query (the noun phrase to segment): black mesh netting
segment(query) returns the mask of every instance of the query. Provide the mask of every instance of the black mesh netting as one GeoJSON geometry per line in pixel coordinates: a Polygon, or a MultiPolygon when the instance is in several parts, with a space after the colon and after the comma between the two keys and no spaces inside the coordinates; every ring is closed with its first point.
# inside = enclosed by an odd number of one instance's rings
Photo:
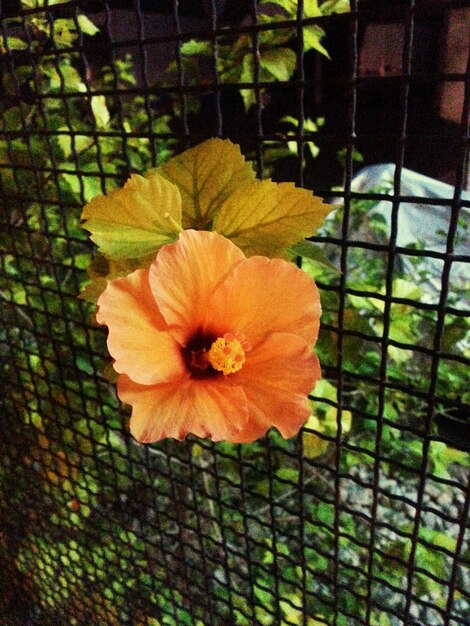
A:
{"type": "Polygon", "coordinates": [[[452,626],[470,624],[469,479],[470,273],[468,167],[470,90],[468,55],[469,10],[467,2],[412,0],[381,2],[289,0],[128,1],[3,0],[0,4],[1,131],[0,136],[0,350],[2,403],[0,449],[0,624],[7,626],[67,625],[296,625],[452,626]],[[255,444],[235,445],[191,438],[146,446],[137,444],[128,433],[128,412],[118,402],[107,364],[106,331],[95,323],[92,305],[77,297],[88,279],[86,269],[95,251],[79,223],[82,206],[95,195],[122,185],[131,171],[142,172],[212,135],[231,139],[255,165],[260,177],[294,181],[338,205],[314,238],[335,270],[319,261],[298,259],[320,287],[324,314],[317,348],[324,376],[312,395],[312,416],[299,436],[285,442],[275,430],[255,444]]]}

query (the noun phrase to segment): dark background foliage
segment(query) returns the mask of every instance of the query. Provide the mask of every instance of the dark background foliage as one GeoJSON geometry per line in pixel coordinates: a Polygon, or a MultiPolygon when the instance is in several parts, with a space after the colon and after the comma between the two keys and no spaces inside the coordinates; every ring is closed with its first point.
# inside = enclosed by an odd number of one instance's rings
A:
{"type": "MultiPolygon", "coordinates": [[[[9,626],[90,624],[247,625],[464,625],[469,623],[469,353],[468,247],[468,197],[463,191],[468,175],[470,84],[468,67],[453,71],[443,65],[450,26],[465,2],[323,2],[314,16],[315,1],[95,2],[0,2],[1,129],[0,134],[0,390],[2,401],[0,452],[0,623],[9,626]],[[93,196],[122,184],[131,171],[142,172],[210,136],[224,136],[239,144],[262,176],[295,181],[340,205],[315,238],[324,257],[298,259],[321,288],[324,315],[318,346],[324,378],[311,397],[313,417],[295,440],[283,441],[274,431],[257,444],[238,446],[194,440],[138,446],[127,433],[128,411],[117,402],[106,356],[105,333],[94,323],[92,304],[76,297],[88,281],[87,269],[94,252],[79,222],[82,206],[93,196]],[[433,208],[443,207],[444,228],[398,245],[399,221],[410,203],[422,206],[424,223],[433,208]],[[444,199],[400,192],[406,168],[451,184],[444,199]],[[378,163],[395,164],[378,186],[357,190],[353,179],[360,167],[378,163]],[[376,27],[388,27],[395,54],[387,62],[368,45],[376,27]],[[450,83],[463,87],[458,117],[443,116],[441,89],[450,83]]],[[[96,260],[89,275],[107,275],[96,260]]]]}

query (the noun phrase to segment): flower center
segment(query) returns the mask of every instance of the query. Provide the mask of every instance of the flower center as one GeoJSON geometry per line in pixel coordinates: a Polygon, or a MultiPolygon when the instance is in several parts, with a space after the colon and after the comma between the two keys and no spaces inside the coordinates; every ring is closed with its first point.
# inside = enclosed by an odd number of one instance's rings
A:
{"type": "Polygon", "coordinates": [[[218,337],[212,344],[207,354],[207,359],[214,369],[221,372],[225,375],[237,372],[241,369],[245,361],[245,353],[239,340],[232,335],[227,333],[222,337],[218,337]]]}
{"type": "Polygon", "coordinates": [[[231,334],[227,333],[222,337],[218,337],[211,334],[206,334],[198,330],[190,340],[186,346],[181,350],[187,367],[193,378],[201,378],[206,379],[218,376],[222,373],[225,375],[237,372],[241,369],[245,361],[245,352],[243,347],[248,347],[247,343],[243,341],[243,346],[241,342],[231,334]]]}

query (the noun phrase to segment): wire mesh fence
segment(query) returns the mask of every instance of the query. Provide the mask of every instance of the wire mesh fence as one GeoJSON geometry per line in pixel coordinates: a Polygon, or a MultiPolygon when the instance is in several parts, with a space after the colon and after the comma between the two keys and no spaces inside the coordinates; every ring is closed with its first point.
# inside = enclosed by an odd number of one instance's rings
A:
{"type": "Polygon", "coordinates": [[[2,127],[0,137],[1,302],[0,623],[9,626],[64,624],[286,625],[470,625],[469,474],[470,255],[468,175],[470,80],[466,3],[414,0],[386,3],[298,0],[135,3],[24,0],[0,3],[1,33],[2,127]],[[294,181],[339,205],[314,238],[336,269],[299,257],[299,264],[318,282],[324,311],[318,349],[324,376],[311,397],[313,418],[296,438],[286,441],[274,430],[255,444],[214,443],[191,437],[182,443],[169,440],[149,446],[137,444],[127,431],[128,411],[118,402],[109,374],[104,330],[93,320],[94,307],[77,297],[85,284],[93,249],[79,222],[84,203],[123,184],[131,172],[143,172],[210,136],[229,137],[255,165],[259,177],[294,181]],[[457,68],[441,60],[456,44],[449,34],[456,23],[466,59],[457,68]],[[446,89],[453,89],[454,121],[442,122],[446,89]],[[358,169],[378,162],[385,166],[359,185],[358,169]],[[378,55],[366,56],[381,38],[390,44],[378,55]],[[447,182],[416,178],[412,170],[447,182]]]}

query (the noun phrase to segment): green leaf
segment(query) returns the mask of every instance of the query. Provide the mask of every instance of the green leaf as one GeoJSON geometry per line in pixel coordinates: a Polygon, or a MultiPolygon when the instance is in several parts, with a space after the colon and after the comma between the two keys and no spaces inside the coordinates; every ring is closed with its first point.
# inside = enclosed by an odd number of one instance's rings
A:
{"type": "Polygon", "coordinates": [[[307,18],[312,18],[319,17],[322,15],[322,11],[320,9],[318,4],[318,0],[310,0],[304,4],[304,17],[307,18]]]}
{"type": "Polygon", "coordinates": [[[446,465],[453,463],[455,463],[467,468],[470,467],[470,455],[466,452],[459,450],[454,449],[446,446],[445,450],[441,450],[442,460],[446,465]]]}
{"type": "Polygon", "coordinates": [[[214,230],[229,238],[249,256],[259,254],[272,257],[281,256],[288,256],[287,248],[295,244],[303,237],[311,236],[332,208],[307,190],[298,188],[291,183],[274,183],[270,180],[255,182],[238,189],[224,202],[214,222],[214,230]]]}
{"type": "Polygon", "coordinates": [[[197,55],[206,56],[212,56],[212,50],[210,42],[206,41],[199,41],[193,39],[185,42],[181,45],[181,54],[188,56],[193,56],[197,55]]]}
{"type": "Polygon", "coordinates": [[[393,286],[392,293],[394,297],[398,297],[403,298],[414,300],[419,300],[422,295],[422,289],[413,282],[398,278],[393,281],[393,286]]]}
{"type": "MultiPolygon", "coordinates": [[[[26,8],[39,8],[44,9],[46,5],[46,0],[21,0],[22,6],[26,8]]],[[[69,0],[48,0],[47,4],[50,6],[62,4],[69,2],[69,0]]]]}
{"type": "Polygon", "coordinates": [[[284,115],[279,121],[283,123],[287,123],[290,124],[296,128],[298,128],[299,122],[298,118],[294,117],[290,115],[284,115]]]}
{"type": "MultiPolygon", "coordinates": [[[[337,432],[337,408],[323,402],[315,400],[310,400],[312,414],[305,424],[305,428],[315,430],[330,436],[336,436],[337,432]]],[[[304,455],[308,458],[314,458],[323,454],[328,448],[328,441],[320,437],[313,433],[303,432],[304,455]]],[[[317,383],[313,392],[313,396],[324,398],[333,402],[337,402],[337,389],[325,379],[321,379],[317,383]]],[[[348,410],[342,409],[340,415],[342,434],[344,435],[350,432],[352,424],[352,413],[348,410]]]]}
{"type": "Polygon", "coordinates": [[[297,485],[299,480],[299,472],[297,469],[286,467],[280,467],[276,472],[276,477],[277,477],[284,481],[294,483],[292,484],[297,485]]]}
{"type": "Polygon", "coordinates": [[[337,402],[337,390],[329,381],[323,378],[317,382],[313,393],[316,396],[324,398],[333,402],[337,402]]]}
{"type": "MultiPolygon", "coordinates": [[[[62,173],[61,178],[66,184],[71,193],[79,199],[81,198],[82,190],[80,180],[83,186],[83,196],[86,201],[90,200],[101,191],[101,183],[99,177],[87,176],[80,176],[74,173],[69,174],[67,173],[62,173]]],[[[84,171],[87,171],[84,166],[84,171]]]]}
{"type": "Polygon", "coordinates": [[[157,251],[161,246],[176,240],[181,229],[181,197],[177,187],[155,171],[149,173],[144,177],[133,173],[123,188],[115,190],[106,196],[100,195],[94,198],[84,208],[82,215],[84,226],[91,233],[90,237],[99,247],[100,251],[111,259],[138,258],[157,251]]]}
{"type": "Polygon", "coordinates": [[[283,47],[270,50],[263,51],[261,57],[260,63],[262,68],[266,69],[276,80],[283,81],[288,81],[294,72],[296,65],[296,55],[294,51],[288,48],[283,47]]]}
{"type": "Polygon", "coordinates": [[[304,43],[304,47],[305,51],[312,49],[314,49],[329,59],[330,57],[328,52],[321,43],[321,39],[325,36],[325,32],[322,28],[315,24],[311,24],[304,27],[303,32],[304,43]]]}
{"type": "Polygon", "coordinates": [[[58,92],[63,90],[64,85],[67,91],[75,91],[84,92],[86,91],[86,87],[82,80],[78,71],[72,66],[65,62],[60,64],[59,69],[55,67],[48,68],[47,72],[49,76],[49,87],[51,92],[58,92]]]}
{"type": "MultiPolygon", "coordinates": [[[[329,444],[328,440],[323,439],[314,433],[313,432],[303,431],[302,439],[303,443],[303,453],[306,458],[313,459],[324,454],[328,450],[329,444]]],[[[305,424],[305,428],[315,430],[319,432],[323,431],[318,417],[312,414],[305,424]]]]}
{"type": "Polygon", "coordinates": [[[320,6],[322,15],[330,15],[334,13],[339,13],[337,14],[343,13],[350,12],[351,8],[350,7],[350,0],[327,0],[320,6]]]}
{"type": "Polygon", "coordinates": [[[441,345],[443,351],[449,352],[454,351],[457,343],[464,340],[469,336],[470,318],[455,318],[452,322],[445,325],[441,345]]]}
{"type": "MultiPolygon", "coordinates": [[[[324,419],[321,422],[323,432],[331,436],[336,436],[337,430],[337,410],[334,406],[329,406],[326,411],[324,419]]],[[[342,409],[340,414],[341,430],[343,435],[349,433],[352,423],[352,415],[350,411],[342,409]]]]}
{"type": "MultiPolygon", "coordinates": [[[[135,259],[131,259],[109,260],[101,254],[97,254],[87,269],[88,276],[91,281],[83,289],[78,297],[88,302],[95,304],[107,285],[108,281],[127,275],[138,269],[148,267],[154,258],[154,254],[147,255],[143,257],[135,259]]],[[[106,378],[109,378],[114,371],[111,366],[108,372],[107,367],[105,369],[106,378]]]]}
{"type": "Polygon", "coordinates": [[[253,587],[255,596],[257,597],[264,606],[270,606],[273,600],[273,592],[268,589],[264,584],[262,586],[255,583],[253,587]]]}
{"type": "Polygon", "coordinates": [[[241,187],[246,187],[255,177],[251,164],[247,163],[241,153],[239,147],[228,140],[210,139],[188,150],[170,160],[155,171],[178,188],[181,195],[183,228],[210,229],[212,221],[227,198],[241,187]]]}
{"type": "Polygon", "coordinates": [[[106,104],[106,100],[104,95],[100,95],[96,96],[91,96],[91,106],[96,122],[97,126],[101,129],[106,127],[110,120],[110,114],[106,104]]]}
{"type": "Polygon", "coordinates": [[[82,355],[78,355],[75,360],[77,367],[82,371],[90,375],[94,373],[94,369],[92,364],[91,364],[87,358],[82,355]]]}
{"type": "Polygon", "coordinates": [[[82,14],[77,16],[77,21],[81,32],[88,35],[92,36],[99,32],[100,29],[85,15],[82,14]]]}
{"type": "MultiPolygon", "coordinates": [[[[318,130],[318,126],[322,125],[324,121],[321,117],[317,119],[318,125],[310,118],[306,118],[303,123],[303,130],[309,132],[315,132],[318,130]]],[[[299,125],[298,119],[289,115],[287,115],[280,119],[280,122],[292,125],[297,129],[299,125]]],[[[305,144],[309,150],[313,158],[317,156],[320,150],[314,143],[313,141],[307,141],[305,144]]],[[[287,142],[290,153],[298,155],[298,144],[296,140],[290,140],[287,142]]]]}
{"type": "Polygon", "coordinates": [[[303,618],[302,603],[301,598],[292,594],[286,597],[289,601],[288,603],[286,600],[282,600],[279,602],[280,608],[281,608],[286,619],[282,621],[282,626],[287,625],[298,625],[303,624],[303,618]]]}
{"type": "Polygon", "coordinates": [[[76,153],[79,154],[84,151],[92,145],[94,141],[94,139],[88,135],[75,135],[72,141],[72,135],[66,133],[70,133],[70,128],[66,126],[62,126],[57,130],[65,133],[57,136],[57,141],[64,155],[65,159],[68,159],[72,154],[74,146],[76,153]]]}
{"type": "Polygon", "coordinates": [[[289,250],[293,255],[297,255],[306,258],[323,267],[327,268],[337,275],[341,275],[341,271],[336,268],[329,260],[322,249],[317,245],[307,240],[304,240],[292,246],[289,250]]]}
{"type": "Polygon", "coordinates": [[[73,21],[69,19],[56,19],[53,23],[53,27],[52,27],[54,43],[59,47],[67,47],[71,45],[77,37],[75,30],[75,25],[73,21]]]}
{"type": "Polygon", "coordinates": [[[6,53],[7,49],[7,45],[9,50],[23,50],[28,48],[28,44],[24,41],[17,37],[9,36],[4,38],[4,44],[2,41],[0,48],[0,53],[6,53]]]}
{"type": "MultiPolygon", "coordinates": [[[[241,64],[241,73],[239,79],[241,83],[253,83],[254,79],[254,61],[252,52],[251,51],[244,55],[241,64]]],[[[256,95],[254,89],[240,89],[240,95],[241,95],[245,106],[245,110],[247,110],[256,103],[256,95]]]]}

